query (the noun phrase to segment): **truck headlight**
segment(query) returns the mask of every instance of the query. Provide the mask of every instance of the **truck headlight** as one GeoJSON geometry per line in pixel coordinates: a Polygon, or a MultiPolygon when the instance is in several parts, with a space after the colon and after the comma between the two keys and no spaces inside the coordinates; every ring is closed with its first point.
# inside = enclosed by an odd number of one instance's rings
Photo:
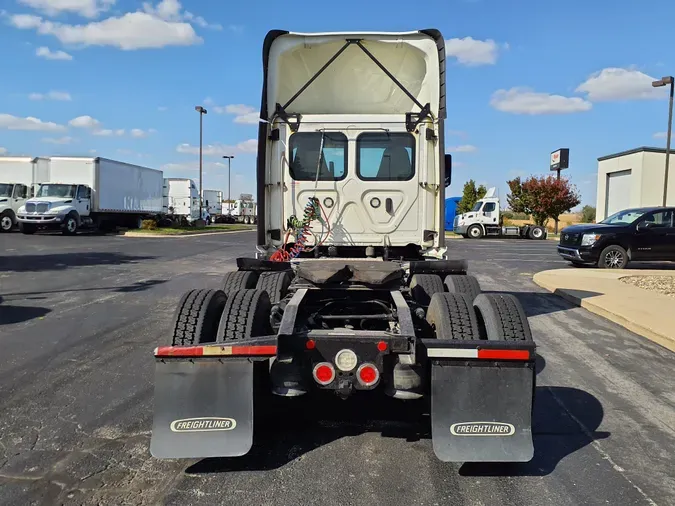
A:
{"type": "Polygon", "coordinates": [[[584,234],[582,238],[581,246],[591,246],[597,242],[600,239],[601,235],[599,234],[584,234]]]}
{"type": "Polygon", "coordinates": [[[44,214],[49,215],[57,215],[62,214],[61,210],[57,209],[50,209],[44,214]]]}

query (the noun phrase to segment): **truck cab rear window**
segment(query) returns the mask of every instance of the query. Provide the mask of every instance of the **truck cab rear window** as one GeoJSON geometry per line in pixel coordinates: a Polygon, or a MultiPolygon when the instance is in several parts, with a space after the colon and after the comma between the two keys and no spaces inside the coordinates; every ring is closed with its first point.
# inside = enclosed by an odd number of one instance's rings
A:
{"type": "Polygon", "coordinates": [[[289,168],[291,177],[295,180],[302,181],[313,181],[317,179],[317,172],[319,181],[336,181],[344,179],[346,174],[348,140],[344,134],[335,132],[304,132],[293,134],[290,138],[290,155],[289,168]]]}
{"type": "Polygon", "coordinates": [[[359,178],[364,180],[387,181],[406,181],[412,179],[415,173],[415,139],[410,133],[379,133],[364,133],[359,135],[357,139],[357,171],[359,178]]]}

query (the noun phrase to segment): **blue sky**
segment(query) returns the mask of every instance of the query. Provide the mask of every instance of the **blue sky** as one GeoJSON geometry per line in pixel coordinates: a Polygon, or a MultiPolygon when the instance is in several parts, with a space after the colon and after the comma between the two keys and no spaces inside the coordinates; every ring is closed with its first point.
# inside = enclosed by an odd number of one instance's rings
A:
{"type": "Polygon", "coordinates": [[[448,46],[448,93],[447,146],[456,163],[450,195],[461,194],[461,186],[469,177],[507,193],[505,181],[512,177],[547,173],[550,152],[560,147],[570,147],[570,177],[581,191],[583,203],[595,204],[597,157],[643,145],[664,147],[668,105],[665,90],[652,90],[650,80],[675,73],[675,52],[670,35],[675,14],[675,2],[620,0],[551,2],[538,0],[427,0],[414,9],[410,1],[388,0],[325,2],[209,2],[165,0],[144,3],[121,0],[0,0],[0,69],[0,152],[6,154],[55,155],[98,155],[164,169],[168,175],[197,178],[198,117],[193,107],[200,103],[210,111],[204,119],[205,187],[227,191],[227,170],[220,157],[232,153],[232,193],[254,192],[256,120],[261,88],[261,45],[267,30],[277,28],[304,32],[353,30],[402,31],[433,27],[441,30],[448,46]]]}

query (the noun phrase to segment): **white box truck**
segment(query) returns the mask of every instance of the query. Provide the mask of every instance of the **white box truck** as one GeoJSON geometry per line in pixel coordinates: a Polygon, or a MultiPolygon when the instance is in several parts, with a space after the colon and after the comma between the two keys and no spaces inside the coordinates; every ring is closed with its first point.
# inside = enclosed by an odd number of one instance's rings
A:
{"type": "Polygon", "coordinates": [[[203,205],[212,221],[217,223],[223,221],[223,192],[219,190],[207,190],[205,189],[202,196],[203,200],[203,205]]]}
{"type": "Polygon", "coordinates": [[[39,183],[49,180],[49,160],[45,158],[25,157],[0,157],[0,232],[11,232],[18,223],[16,216],[18,209],[24,205],[25,201],[33,196],[39,183]]]}
{"type": "Polygon", "coordinates": [[[39,229],[61,229],[65,235],[74,235],[79,229],[94,228],[109,230],[121,226],[140,228],[142,220],[160,214],[162,209],[163,173],[158,170],[99,157],[49,157],[49,182],[41,183],[34,197],[29,199],[16,211],[20,229],[24,234],[33,234],[39,229]]]}

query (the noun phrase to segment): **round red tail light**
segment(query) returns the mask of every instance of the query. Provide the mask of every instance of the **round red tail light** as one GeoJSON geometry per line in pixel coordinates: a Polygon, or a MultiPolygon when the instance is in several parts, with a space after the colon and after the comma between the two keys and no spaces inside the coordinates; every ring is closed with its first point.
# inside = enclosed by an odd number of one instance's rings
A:
{"type": "Polygon", "coordinates": [[[377,383],[379,379],[379,372],[377,368],[372,364],[368,363],[364,363],[358,368],[357,375],[359,383],[365,386],[371,386],[377,383]]]}
{"type": "Polygon", "coordinates": [[[315,381],[321,385],[328,385],[334,380],[335,376],[335,372],[334,368],[331,363],[323,362],[315,365],[313,369],[313,374],[315,381]]]}

